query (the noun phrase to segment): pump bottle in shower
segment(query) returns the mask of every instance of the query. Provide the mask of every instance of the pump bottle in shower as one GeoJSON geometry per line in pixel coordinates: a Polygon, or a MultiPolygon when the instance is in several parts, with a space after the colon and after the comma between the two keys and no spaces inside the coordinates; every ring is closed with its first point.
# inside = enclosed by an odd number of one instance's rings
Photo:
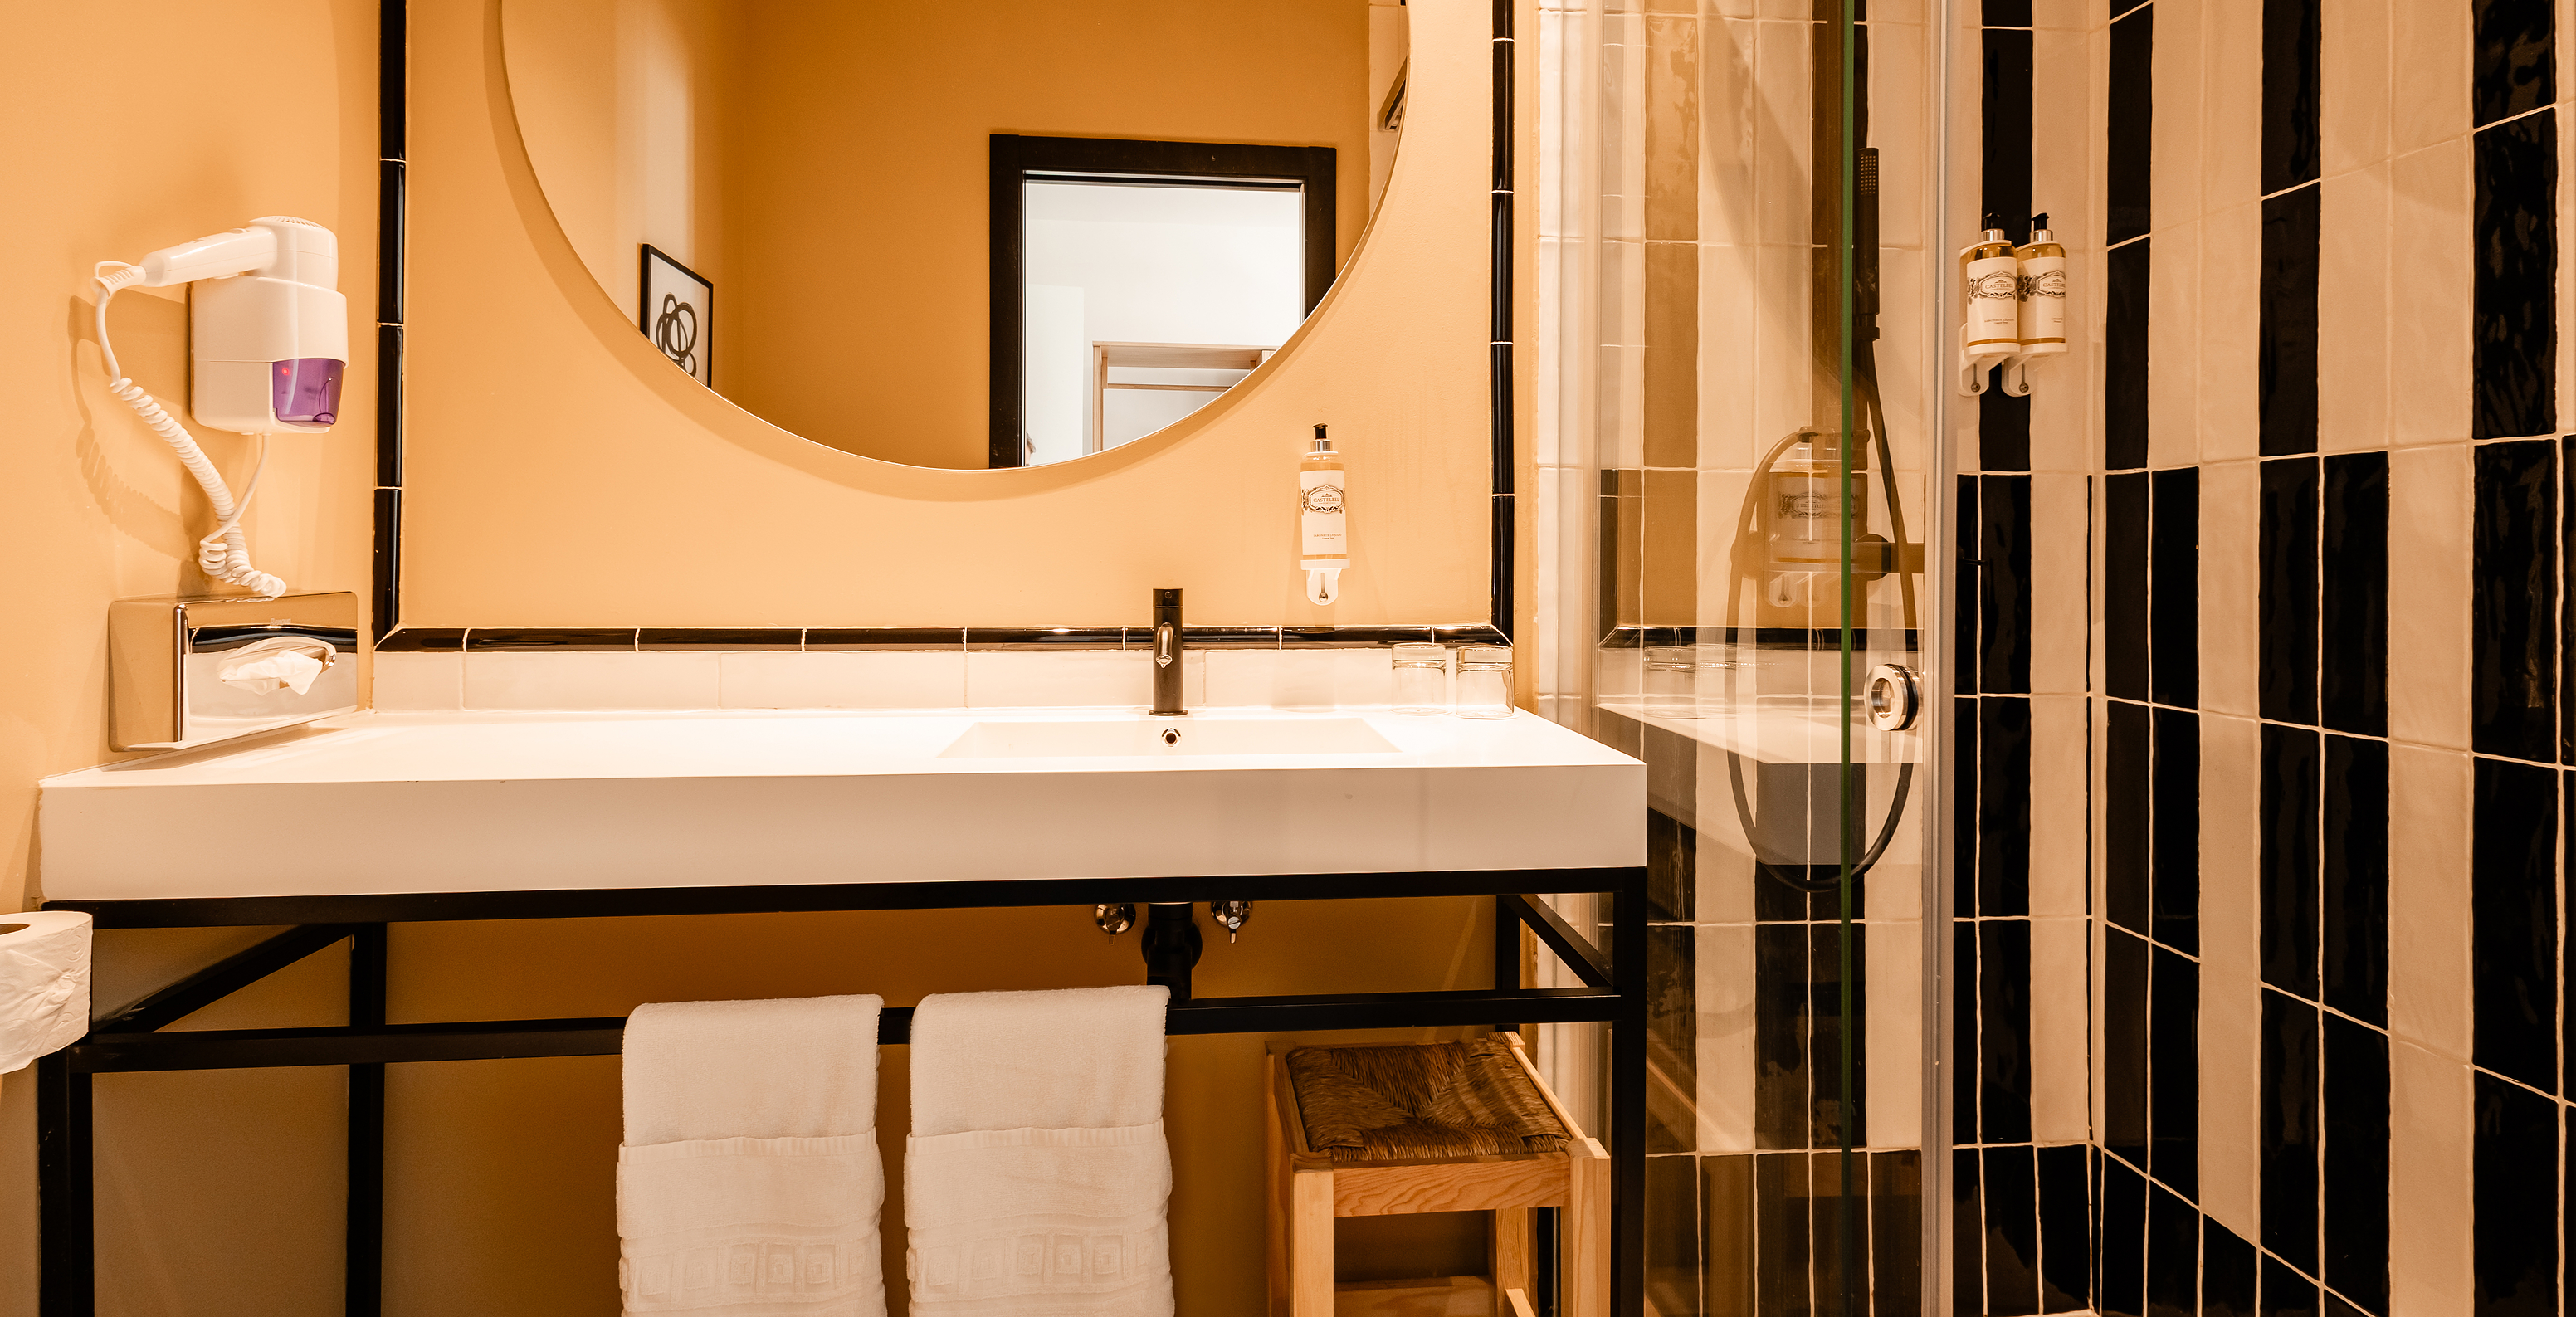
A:
{"type": "Polygon", "coordinates": [[[2020,351],[2020,265],[2000,215],[1988,214],[1979,240],[1961,252],[1966,318],[1962,336],[1963,351],[1970,359],[2008,356],[2020,351]]]}
{"type": "Polygon", "coordinates": [[[2016,252],[2020,268],[2020,296],[2018,330],[2020,356],[2033,357],[2066,353],[2067,258],[2049,225],[2049,214],[2033,215],[2031,241],[2016,252]]]}

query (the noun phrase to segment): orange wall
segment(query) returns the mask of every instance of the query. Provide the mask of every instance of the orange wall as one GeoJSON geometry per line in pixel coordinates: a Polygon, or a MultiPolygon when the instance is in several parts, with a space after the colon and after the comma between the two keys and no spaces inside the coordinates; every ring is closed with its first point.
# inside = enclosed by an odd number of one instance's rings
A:
{"type": "MultiPolygon", "coordinates": [[[[1482,621],[1488,612],[1487,246],[1489,108],[1487,10],[1456,0],[1416,9],[1407,137],[1381,208],[1334,291],[1280,357],[1219,401],[1163,433],[1083,461],[1017,472],[934,470],[880,462],[805,440],[698,388],[657,357],[564,239],[520,147],[491,6],[434,6],[415,14],[412,296],[404,622],[418,626],[1143,624],[1149,586],[1188,588],[1192,621],[1213,625],[1482,621]],[[1303,602],[1291,493],[1296,460],[1314,422],[1330,422],[1349,455],[1357,565],[1332,609],[1303,602]]],[[[842,372],[816,380],[831,404],[880,432],[899,431],[842,372]]],[[[922,301],[922,314],[981,307],[981,281],[922,301]]]]}
{"type": "MultiPolygon", "coordinates": [[[[212,527],[203,498],[166,446],[106,390],[91,332],[93,262],[125,259],[277,212],[315,220],[338,233],[354,329],[340,425],[326,438],[281,437],[246,523],[255,562],[301,588],[366,590],[369,570],[374,398],[372,335],[378,140],[374,0],[263,0],[252,6],[156,6],[149,16],[91,6],[17,5],[0,48],[0,96],[13,130],[0,134],[0,176],[10,179],[10,277],[0,284],[0,560],[10,564],[7,623],[0,623],[0,913],[40,900],[35,824],[37,778],[119,758],[106,748],[105,615],[113,598],[201,590],[193,539],[212,527]]],[[[103,1152],[109,1194],[146,1199],[183,1222],[236,1216],[244,1147],[204,1141],[165,1179],[135,1166],[188,1131],[182,1121],[103,1152]]],[[[0,1317],[34,1313],[32,1086],[19,1073],[0,1080],[0,1317]]],[[[183,291],[133,289],[114,300],[111,327],[124,369],[183,416],[187,388],[183,291]]],[[[113,1209],[100,1235],[149,1293],[182,1265],[113,1209]]],[[[284,1175],[331,1195],[336,1153],[320,1146],[261,1153],[284,1175]]],[[[292,1072],[233,1086],[280,1102],[279,1120],[311,1119],[292,1072]]],[[[247,470],[250,440],[198,431],[208,452],[238,485],[247,470]]],[[[220,1246],[193,1259],[216,1287],[244,1280],[220,1246]]],[[[291,1303],[301,1283],[282,1270],[272,1288],[291,1303]]]]}

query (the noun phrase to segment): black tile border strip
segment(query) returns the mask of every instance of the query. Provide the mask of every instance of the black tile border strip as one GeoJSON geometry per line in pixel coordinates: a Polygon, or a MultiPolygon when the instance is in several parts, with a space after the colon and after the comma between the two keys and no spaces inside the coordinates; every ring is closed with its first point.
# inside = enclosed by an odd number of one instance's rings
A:
{"type": "MultiPolygon", "coordinates": [[[[959,628],[404,628],[386,635],[374,647],[383,653],[464,652],[906,651],[1033,652],[1111,650],[1144,646],[1151,629],[1142,627],[959,628]]],[[[1184,628],[1186,649],[1250,651],[1373,648],[1402,643],[1509,644],[1500,631],[1486,622],[1442,625],[1329,628],[1184,628]]],[[[1782,633],[1805,643],[1809,632],[1782,633]]]]}
{"type": "MultiPolygon", "coordinates": [[[[547,637],[601,637],[620,633],[576,628],[403,629],[400,602],[402,440],[405,414],[402,367],[403,307],[407,266],[405,211],[408,105],[408,0],[380,0],[379,35],[378,433],[372,586],[374,648],[384,652],[447,652],[462,644],[476,650],[616,649],[942,649],[951,630],[963,648],[1063,649],[1124,647],[1126,627],[794,628],[787,629],[647,628],[626,631],[627,645],[573,644],[547,637]],[[770,641],[713,639],[757,635],[770,641]]],[[[1516,459],[1513,394],[1515,137],[1516,54],[1511,0],[1495,0],[1492,12],[1492,177],[1490,394],[1492,461],[1491,615],[1483,624],[1185,629],[1185,644],[1199,648],[1261,648],[1315,648],[1356,647],[1418,640],[1509,645],[1515,621],[1516,459]]]]}

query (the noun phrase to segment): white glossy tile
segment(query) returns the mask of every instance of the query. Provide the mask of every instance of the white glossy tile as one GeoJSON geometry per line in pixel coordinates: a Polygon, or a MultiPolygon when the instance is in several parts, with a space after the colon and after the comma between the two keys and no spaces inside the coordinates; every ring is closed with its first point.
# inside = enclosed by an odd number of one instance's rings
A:
{"type": "Polygon", "coordinates": [[[2225,461],[2202,466],[2200,476],[2199,632],[2200,636],[2200,707],[2210,712],[2254,716],[2259,710],[2259,640],[2257,586],[2259,578],[2260,524],[2260,470],[2253,461],[2225,461]]]}
{"type": "Polygon", "coordinates": [[[2390,153],[2392,113],[2391,0],[2336,0],[2331,16],[2323,22],[2320,65],[2320,132],[2323,172],[2326,178],[2383,162],[2390,153]]]}
{"type": "Polygon", "coordinates": [[[2318,437],[2321,451],[2338,452],[2385,448],[2390,440],[2388,389],[2393,366],[2389,348],[2393,314],[2397,311],[2389,236],[2391,169],[2382,163],[2327,177],[2321,185],[2320,260],[2318,287],[2318,437]]]}
{"type": "MultiPolygon", "coordinates": [[[[1903,921],[1868,924],[1864,950],[1866,958],[1865,1011],[1871,1021],[1917,1021],[1922,1015],[1922,937],[1919,923],[1903,921]]],[[[1915,1146],[1922,1141],[1923,1121],[1920,1083],[1874,1083],[1868,1088],[1867,1133],[1872,1145],[1915,1146]]],[[[1868,1074],[1879,1076],[1920,1075],[1923,1065],[1921,1032],[1914,1027],[1868,1028],[1864,1038],[1868,1074]]]]}
{"type": "MultiPolygon", "coordinates": [[[[1755,885],[1763,880],[1754,867],[1750,846],[1723,767],[1704,762],[1696,780],[1697,820],[1694,872],[1697,882],[1694,905],[1695,918],[1702,923],[1750,924],[1756,918],[1755,885]]],[[[1880,888],[1873,884],[1868,891],[1874,897],[1880,888]]]]}
{"type": "Polygon", "coordinates": [[[1210,650],[1205,656],[1208,707],[1260,707],[1308,709],[1387,705],[1393,700],[1392,655],[1387,647],[1260,650],[1210,650]]]}
{"type": "MultiPolygon", "coordinates": [[[[2261,213],[2259,204],[2250,202],[2215,213],[2201,226],[2198,361],[2175,366],[2198,374],[2199,455],[2202,462],[2257,456],[2260,429],[2259,372],[2261,308],[2261,213]]],[[[2167,258],[2161,234],[2155,240],[2150,260],[2159,265],[2167,258]]],[[[2163,363],[2150,360],[2151,376],[2168,369],[2163,363]]]]}
{"type": "Polygon", "coordinates": [[[1755,231],[1760,242],[1804,247],[1811,242],[1811,139],[1808,132],[1812,103],[1813,34],[1808,24],[1760,23],[1755,36],[1756,56],[1753,115],[1750,130],[1755,178],[1755,231]]]}
{"type": "Polygon", "coordinates": [[[2082,1141],[2091,1135],[2088,1107],[2090,1055],[2087,996],[2080,988],[2087,980],[2089,926],[2080,918],[2036,918],[2032,921],[2031,1076],[2033,1136],[2041,1142],[2082,1141]]]}
{"type": "Polygon", "coordinates": [[[465,707],[478,709],[570,710],[591,709],[712,709],[719,705],[718,655],[711,652],[571,652],[543,653],[480,651],[464,655],[465,707]]]}
{"type": "Polygon", "coordinates": [[[1754,928],[1749,925],[1702,926],[1696,930],[1696,1039],[1700,1152],[1752,1152],[1755,1147],[1755,1076],[1761,1068],[1755,1045],[1756,985],[1754,971],[1754,928]]]}
{"type": "Polygon", "coordinates": [[[389,652],[377,651],[372,656],[373,687],[372,707],[386,711],[452,710],[463,706],[463,655],[458,653],[389,652]]]}
{"type": "Polygon", "coordinates": [[[2469,433],[2474,274],[2472,220],[2474,190],[2470,142],[2463,137],[2397,158],[2391,166],[2389,240],[2392,252],[2402,254],[2401,310],[2391,327],[2390,407],[2394,442],[2402,445],[2465,439],[2469,433]]]}
{"type": "Polygon", "coordinates": [[[2161,225],[2152,237],[2148,297],[2148,395],[2149,463],[2157,467],[2189,465],[2199,460],[2200,391],[2203,373],[2198,352],[2200,325],[2202,224],[2195,220],[2161,225]]]}
{"type": "Polygon", "coordinates": [[[2031,696],[2030,801],[2030,911],[2036,916],[2082,916],[2087,910],[2089,824],[2087,699],[2081,695],[2031,696]]]}
{"type": "Polygon", "coordinates": [[[2088,620],[2086,616],[2089,523],[2091,515],[2089,479],[2077,475],[2046,473],[2032,475],[2031,566],[2033,613],[2031,620],[2031,689],[2038,693],[2072,694],[2084,691],[2088,620]]]}
{"type": "MultiPolygon", "coordinates": [[[[2052,228],[2063,240],[2081,245],[2099,242],[2100,231],[2090,198],[2090,182],[2097,157],[2097,138],[2088,132],[2092,81],[2087,57],[2088,39],[2081,31],[2044,29],[2033,32],[2032,129],[2032,206],[2052,216],[2052,228]]],[[[2079,306],[2070,303],[2070,324],[2087,324],[2079,306]]]]}
{"type": "Polygon", "coordinates": [[[1738,522],[1752,478],[1749,471],[1704,471],[1697,474],[1698,524],[1703,530],[1697,537],[1697,616],[1701,626],[1753,625],[1759,582],[1738,576],[1737,546],[1730,530],[1722,534],[1710,528],[1733,528],[1738,522]]]}
{"type": "Polygon", "coordinates": [[[2403,152],[2464,137],[2471,130],[2472,9],[2453,0],[2391,0],[2391,45],[2400,56],[2393,61],[2390,88],[2392,150],[2403,152]]]}
{"type": "Polygon", "coordinates": [[[2260,1029],[2261,1015],[2259,877],[2260,725],[2250,718],[2204,715],[2201,721],[2201,976],[2200,1059],[2202,1196],[2205,1209],[2247,1238],[2258,1238],[2259,1188],[2260,1029]]]}
{"type": "Polygon", "coordinates": [[[1739,402],[1756,396],[1760,385],[1762,320],[1758,300],[1745,294],[1754,284],[1761,253],[1750,246],[1705,246],[1701,249],[1698,316],[1698,374],[1701,396],[1697,417],[1699,465],[1705,468],[1750,470],[1767,443],[1761,439],[1755,410],[1739,402]]]}
{"type": "Polygon", "coordinates": [[[2067,29],[2083,31],[2099,26],[2108,19],[2100,12],[2103,0],[2034,0],[2031,7],[2034,26],[2043,29],[2067,29]]]}
{"type": "Polygon", "coordinates": [[[2390,761],[2389,1022],[2393,1036],[2464,1062],[2472,1055],[2473,1031],[2470,820],[2474,804],[2473,760],[2461,752],[2402,745],[2393,746],[2390,761]]]}
{"type": "MultiPolygon", "coordinates": [[[[2205,72],[2201,30],[2208,5],[2199,0],[2159,0],[2153,14],[2151,181],[2151,223],[2160,250],[2166,229],[2201,217],[2205,211],[2203,196],[2204,141],[2211,127],[2202,117],[2205,72]]],[[[2217,0],[2218,7],[2243,4],[2243,0],[2217,0]]]]}
{"type": "Polygon", "coordinates": [[[954,648],[936,651],[776,651],[719,654],[720,700],[726,708],[956,708],[965,706],[964,651],[954,648]]]}
{"type": "MultiPolygon", "coordinates": [[[[1000,651],[968,651],[965,656],[965,696],[968,707],[1022,707],[1147,706],[1151,703],[1152,665],[1145,649],[1128,650],[1000,651]]],[[[1192,707],[1204,703],[1206,651],[1186,651],[1185,656],[1185,702],[1192,707]]]]}
{"type": "Polygon", "coordinates": [[[2390,455],[2388,619],[2388,691],[2390,735],[2397,740],[2460,749],[2470,747],[2471,597],[2473,554],[2470,536],[2473,497],[2472,448],[2461,443],[2397,450],[2390,455]]]}
{"type": "Polygon", "coordinates": [[[2475,1163],[2473,1075],[2465,1065],[2400,1041],[2390,1047],[2389,1188],[2392,1226],[2389,1257],[2390,1317],[2448,1317],[2469,1309],[2467,1297],[2477,1292],[2473,1167],[2475,1163]]]}
{"type": "MultiPolygon", "coordinates": [[[[2203,119],[2201,175],[2204,209],[2213,210],[2253,200],[2261,194],[2261,145],[2263,24],[2261,4],[2234,0],[2219,0],[2202,6],[2203,101],[2198,107],[2176,107],[2203,119]]],[[[2156,17],[2155,41],[2161,65],[2168,17],[2160,4],[2156,17]]],[[[2168,111],[2160,90],[2153,112],[2160,118],[2168,111]]]]}

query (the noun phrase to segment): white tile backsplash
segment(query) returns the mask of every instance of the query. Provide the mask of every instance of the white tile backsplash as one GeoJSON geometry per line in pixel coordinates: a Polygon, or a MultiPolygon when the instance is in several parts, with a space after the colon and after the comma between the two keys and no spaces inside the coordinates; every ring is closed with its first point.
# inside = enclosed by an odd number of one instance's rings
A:
{"type": "Polygon", "coordinates": [[[463,655],[458,653],[377,652],[373,656],[373,708],[389,711],[453,710],[463,706],[463,655]]]}
{"type": "MultiPolygon", "coordinates": [[[[969,707],[1024,707],[1147,706],[1151,699],[1152,671],[1149,652],[1141,648],[1124,650],[998,650],[965,652],[966,701],[969,707]]],[[[1205,651],[1185,651],[1184,702],[1190,706],[1203,703],[1205,651]]]]}
{"type": "Polygon", "coordinates": [[[719,655],[711,652],[468,652],[464,657],[464,708],[510,710],[613,709],[711,709],[719,706],[719,655]]]}
{"type": "Polygon", "coordinates": [[[719,654],[720,704],[727,709],[775,709],[960,708],[966,705],[965,651],[955,647],[929,651],[756,651],[719,654]]]}
{"type": "Polygon", "coordinates": [[[1327,648],[1263,650],[1213,650],[1206,652],[1206,704],[1211,707],[1323,708],[1391,703],[1393,697],[1392,658],[1388,648],[1327,648]]]}

